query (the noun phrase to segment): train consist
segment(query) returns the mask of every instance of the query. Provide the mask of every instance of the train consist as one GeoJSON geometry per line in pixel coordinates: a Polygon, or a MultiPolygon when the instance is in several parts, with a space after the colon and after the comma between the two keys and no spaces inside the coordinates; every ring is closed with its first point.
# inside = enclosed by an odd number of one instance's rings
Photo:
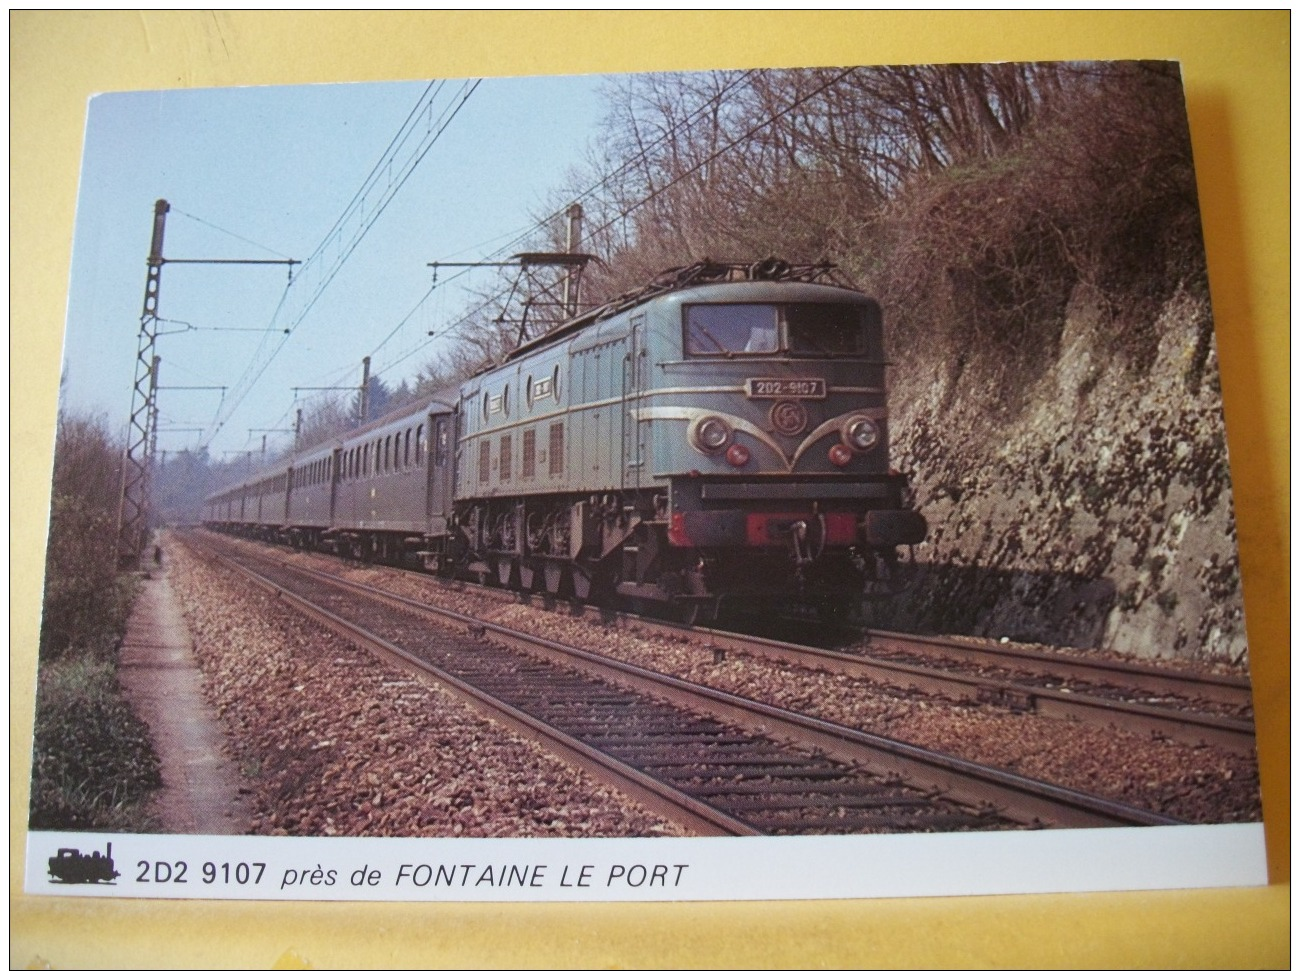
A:
{"type": "Polygon", "coordinates": [[[264,471],[205,500],[205,522],[215,528],[368,559],[424,563],[431,570],[475,573],[485,582],[589,600],[635,599],[691,607],[735,600],[853,603],[887,585],[900,548],[923,541],[927,523],[905,503],[906,477],[891,469],[880,305],[858,291],[829,281],[830,264],[795,266],[769,259],[754,265],[706,262],[668,271],[646,286],[561,324],[441,398],[426,399],[264,471]]]}

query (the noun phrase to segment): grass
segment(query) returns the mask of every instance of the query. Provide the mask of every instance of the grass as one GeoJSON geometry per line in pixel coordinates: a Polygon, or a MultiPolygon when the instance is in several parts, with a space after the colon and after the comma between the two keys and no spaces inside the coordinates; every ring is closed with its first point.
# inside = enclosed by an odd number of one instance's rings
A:
{"type": "Polygon", "coordinates": [[[29,828],[140,832],[154,827],[145,809],[149,797],[161,784],[158,761],[150,744],[147,728],[134,714],[118,690],[113,662],[82,656],[65,657],[42,665],[38,679],[29,828]]]}

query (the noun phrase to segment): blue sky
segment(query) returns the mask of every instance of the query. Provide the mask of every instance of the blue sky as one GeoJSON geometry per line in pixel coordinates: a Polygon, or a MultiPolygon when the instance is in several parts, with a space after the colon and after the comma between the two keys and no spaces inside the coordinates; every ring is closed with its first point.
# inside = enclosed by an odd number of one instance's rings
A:
{"type": "MultiPolygon", "coordinates": [[[[97,96],[89,105],[65,343],[63,408],[106,416],[112,428],[124,429],[129,411],[154,200],[170,201],[163,256],[172,259],[307,259],[322,241],[429,87],[422,82],[120,93],[97,96]]],[[[262,436],[249,428],[292,427],[295,409],[310,403],[292,387],[359,384],[361,365],[429,290],[432,260],[471,260],[487,256],[549,209],[568,171],[580,162],[603,114],[599,77],[487,79],[478,86],[209,445],[213,458],[260,445],[262,436]]],[[[176,386],[223,385],[234,391],[254,360],[261,364],[282,335],[243,330],[288,322],[320,277],[303,276],[286,298],[287,270],[281,266],[172,266],[163,267],[160,290],[159,450],[191,448],[210,437],[171,429],[209,427],[223,406],[221,392],[178,390],[176,386]]],[[[437,353],[425,335],[455,320],[473,300],[468,287],[490,287],[497,279],[487,270],[441,286],[374,356],[371,368],[393,386],[437,353]]],[[[449,81],[433,100],[433,119],[460,99],[462,84],[449,81]]],[[[290,436],[272,434],[270,444],[286,444],[290,436]]]]}

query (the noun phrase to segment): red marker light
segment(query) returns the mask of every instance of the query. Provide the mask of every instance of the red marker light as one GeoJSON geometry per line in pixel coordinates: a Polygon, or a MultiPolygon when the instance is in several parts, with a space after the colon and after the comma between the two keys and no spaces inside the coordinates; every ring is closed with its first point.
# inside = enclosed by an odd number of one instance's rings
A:
{"type": "Polygon", "coordinates": [[[734,467],[740,467],[746,465],[749,461],[751,456],[749,450],[743,445],[737,443],[730,446],[726,451],[725,456],[728,463],[734,467]]]}
{"type": "Polygon", "coordinates": [[[853,454],[851,450],[845,445],[838,443],[831,447],[828,453],[829,459],[831,463],[838,467],[844,467],[852,460],[853,454]]]}

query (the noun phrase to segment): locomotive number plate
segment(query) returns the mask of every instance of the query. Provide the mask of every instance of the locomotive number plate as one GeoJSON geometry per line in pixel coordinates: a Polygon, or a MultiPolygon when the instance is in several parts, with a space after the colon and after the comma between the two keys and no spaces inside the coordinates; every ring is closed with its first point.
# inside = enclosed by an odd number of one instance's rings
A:
{"type": "Polygon", "coordinates": [[[747,398],[824,399],[826,395],[825,379],[819,378],[750,378],[746,380],[745,393],[747,398]]]}

